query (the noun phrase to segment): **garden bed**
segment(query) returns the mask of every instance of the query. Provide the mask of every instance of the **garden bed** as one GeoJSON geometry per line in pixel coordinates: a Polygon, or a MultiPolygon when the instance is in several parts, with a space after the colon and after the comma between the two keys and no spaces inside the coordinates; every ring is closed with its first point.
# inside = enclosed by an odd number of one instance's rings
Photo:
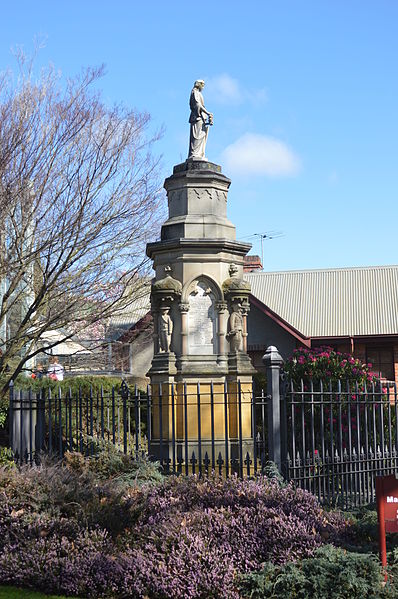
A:
{"type": "Polygon", "coordinates": [[[374,511],[347,517],[336,511],[324,511],[313,496],[278,479],[261,476],[253,480],[225,479],[213,476],[201,481],[194,477],[162,477],[155,464],[120,454],[110,447],[99,447],[95,459],[85,459],[79,454],[68,454],[62,463],[44,462],[40,468],[4,468],[0,470],[0,582],[43,592],[88,598],[131,597],[161,599],[218,598],[223,599],[297,597],[363,599],[396,597],[393,581],[398,569],[392,552],[389,584],[383,587],[384,579],[376,555],[374,511]]]}

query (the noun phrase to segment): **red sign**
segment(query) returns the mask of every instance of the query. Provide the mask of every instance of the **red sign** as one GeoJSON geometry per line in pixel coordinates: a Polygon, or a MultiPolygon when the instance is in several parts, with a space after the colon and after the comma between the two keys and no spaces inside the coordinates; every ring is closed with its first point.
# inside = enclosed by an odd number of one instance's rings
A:
{"type": "Polygon", "coordinates": [[[386,556],[386,532],[398,532],[398,480],[395,474],[382,477],[376,477],[376,496],[378,517],[379,535],[379,540],[380,556],[383,566],[386,566],[387,561],[386,556]]]}

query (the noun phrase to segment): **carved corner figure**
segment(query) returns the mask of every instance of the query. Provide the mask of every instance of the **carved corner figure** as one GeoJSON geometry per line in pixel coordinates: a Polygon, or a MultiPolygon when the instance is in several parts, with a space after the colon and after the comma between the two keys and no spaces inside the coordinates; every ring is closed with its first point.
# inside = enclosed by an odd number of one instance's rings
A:
{"type": "Polygon", "coordinates": [[[170,307],[165,306],[160,308],[160,314],[158,320],[159,346],[160,352],[169,352],[170,350],[172,333],[173,329],[173,322],[169,314],[170,307]]]}
{"type": "Polygon", "coordinates": [[[204,105],[204,100],[201,92],[204,87],[205,83],[203,80],[196,80],[192,89],[189,102],[191,111],[189,120],[190,126],[190,139],[188,159],[208,160],[205,156],[205,149],[208,133],[208,126],[213,124],[213,114],[207,111],[204,105]],[[206,121],[206,116],[208,116],[208,121],[206,121]]]}
{"type": "Polygon", "coordinates": [[[227,334],[227,339],[229,340],[231,352],[238,352],[242,351],[243,343],[243,319],[241,311],[242,307],[240,303],[236,303],[232,305],[232,312],[229,318],[229,330],[227,334]]]}

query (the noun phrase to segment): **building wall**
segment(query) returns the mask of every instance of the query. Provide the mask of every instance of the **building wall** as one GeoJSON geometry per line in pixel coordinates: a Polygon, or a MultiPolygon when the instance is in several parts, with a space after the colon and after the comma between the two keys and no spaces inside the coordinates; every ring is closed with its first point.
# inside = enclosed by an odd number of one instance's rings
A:
{"type": "Polygon", "coordinates": [[[152,326],[149,329],[142,331],[131,340],[122,342],[118,341],[112,343],[112,365],[114,369],[123,373],[137,380],[138,383],[146,384],[149,380],[146,375],[150,368],[153,356],[153,349],[152,326]]]}
{"type": "Polygon", "coordinates": [[[248,317],[248,352],[252,360],[253,366],[260,372],[265,372],[265,368],[262,362],[262,358],[267,347],[271,345],[276,346],[283,359],[289,358],[292,354],[297,345],[295,338],[272,319],[255,306],[252,305],[248,317]]]}

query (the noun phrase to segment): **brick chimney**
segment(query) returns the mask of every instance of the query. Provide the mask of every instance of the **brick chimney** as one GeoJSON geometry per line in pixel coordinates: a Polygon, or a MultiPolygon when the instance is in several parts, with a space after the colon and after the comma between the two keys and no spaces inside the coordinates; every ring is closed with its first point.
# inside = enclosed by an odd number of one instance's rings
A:
{"type": "Polygon", "coordinates": [[[263,268],[260,257],[257,255],[246,255],[244,258],[244,264],[243,268],[244,272],[252,272],[260,270],[263,270],[263,268]]]}

